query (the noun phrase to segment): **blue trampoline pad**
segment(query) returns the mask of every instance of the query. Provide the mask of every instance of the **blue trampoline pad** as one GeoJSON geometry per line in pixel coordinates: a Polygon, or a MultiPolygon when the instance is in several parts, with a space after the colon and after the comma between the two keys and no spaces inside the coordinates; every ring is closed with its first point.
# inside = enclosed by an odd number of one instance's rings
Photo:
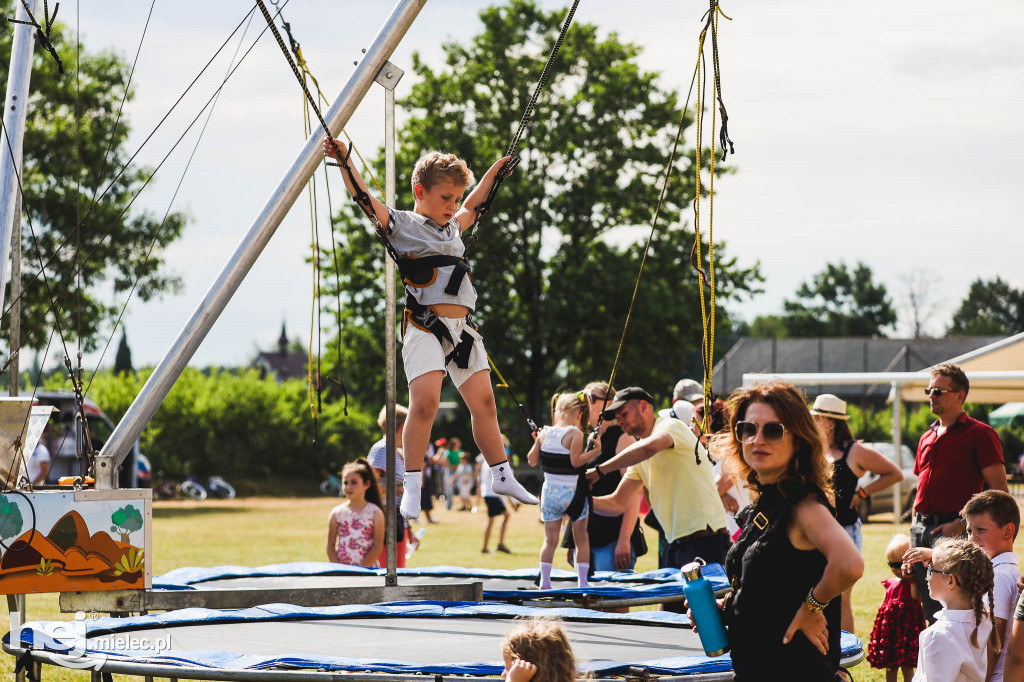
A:
{"type": "MultiPolygon", "coordinates": [[[[587,588],[576,588],[577,577],[574,572],[556,569],[552,573],[552,590],[541,591],[536,586],[538,569],[493,570],[443,566],[398,569],[399,583],[404,585],[435,584],[440,580],[477,581],[483,582],[484,599],[503,601],[560,597],[568,599],[585,594],[592,598],[622,599],[679,595],[684,583],[678,569],[662,569],[644,572],[596,572],[587,588]]],[[[249,589],[279,589],[347,587],[383,584],[386,569],[371,569],[325,562],[296,562],[259,567],[225,566],[206,568],[181,568],[154,578],[153,590],[249,589]]],[[[724,569],[720,564],[709,564],[703,572],[717,591],[728,587],[724,569]]]]}
{"type": "MultiPolygon", "coordinates": [[[[659,675],[699,680],[726,680],[731,678],[730,656],[704,657],[698,638],[684,615],[651,611],[627,614],[609,614],[581,609],[539,609],[509,605],[444,602],[417,602],[366,606],[346,606],[312,609],[279,604],[235,611],[189,609],[132,618],[105,618],[72,622],[38,622],[28,624],[15,636],[37,661],[123,674],[224,680],[309,679],[310,672],[344,671],[368,673],[383,679],[415,673],[496,676],[502,671],[500,641],[518,618],[540,615],[562,619],[582,671],[603,679],[625,674],[632,668],[659,675]]],[[[863,657],[860,639],[843,632],[843,661],[850,666],[863,657]]],[[[4,649],[14,654],[10,633],[4,639],[4,649]]]]}

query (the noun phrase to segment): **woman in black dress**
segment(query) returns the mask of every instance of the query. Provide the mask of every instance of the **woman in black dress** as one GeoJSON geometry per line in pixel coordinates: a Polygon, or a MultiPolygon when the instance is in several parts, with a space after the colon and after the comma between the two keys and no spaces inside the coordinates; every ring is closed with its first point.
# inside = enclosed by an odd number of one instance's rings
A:
{"type": "Polygon", "coordinates": [[[742,532],[727,556],[726,568],[733,590],[725,602],[723,617],[728,629],[736,681],[789,679],[806,681],[835,680],[840,659],[840,595],[863,574],[863,560],[852,540],[834,518],[831,466],[825,455],[824,437],[811,415],[801,393],[789,384],[771,383],[738,390],[730,399],[730,432],[717,435],[713,444],[724,452],[727,470],[749,489],[753,505],[745,510],[742,532]]]}

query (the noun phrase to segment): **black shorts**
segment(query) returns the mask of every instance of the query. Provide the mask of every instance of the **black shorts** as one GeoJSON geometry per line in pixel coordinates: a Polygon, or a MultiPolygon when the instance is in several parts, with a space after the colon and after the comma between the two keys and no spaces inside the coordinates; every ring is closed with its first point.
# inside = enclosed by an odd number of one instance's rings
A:
{"type": "Polygon", "coordinates": [[[484,500],[486,504],[489,518],[500,516],[507,512],[506,506],[502,498],[496,497],[484,496],[484,500]]]}

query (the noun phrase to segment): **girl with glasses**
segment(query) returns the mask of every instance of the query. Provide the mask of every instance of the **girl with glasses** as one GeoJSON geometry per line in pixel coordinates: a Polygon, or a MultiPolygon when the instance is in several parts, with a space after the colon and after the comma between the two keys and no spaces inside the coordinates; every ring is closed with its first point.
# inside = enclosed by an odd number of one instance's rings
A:
{"type": "Polygon", "coordinates": [[[945,607],[938,612],[935,623],[920,634],[918,671],[914,679],[928,682],[943,681],[982,681],[986,679],[988,662],[986,643],[998,654],[1001,647],[999,633],[992,627],[993,619],[992,605],[993,599],[994,571],[992,562],[980,547],[964,539],[944,539],[935,544],[930,565],[926,570],[928,588],[933,598],[945,607]]]}
{"type": "Polygon", "coordinates": [[[712,446],[724,453],[726,471],[749,490],[753,505],[744,511],[741,534],[727,555],[726,568],[733,590],[723,605],[724,621],[728,627],[735,681],[765,680],[765,665],[786,679],[829,682],[836,678],[840,655],[840,595],[863,574],[863,560],[852,540],[834,518],[830,464],[826,458],[824,438],[809,411],[803,395],[790,384],[771,383],[738,390],[730,398],[730,429],[712,438],[712,446]]]}
{"type": "Polygon", "coordinates": [[[897,682],[898,674],[902,669],[904,682],[911,682],[918,659],[918,638],[925,625],[922,605],[913,574],[909,567],[902,562],[903,555],[910,549],[910,537],[898,533],[890,541],[886,549],[886,559],[894,577],[882,581],[885,590],[885,597],[877,613],[868,647],[867,659],[872,667],[886,670],[886,682],[897,682]]]}

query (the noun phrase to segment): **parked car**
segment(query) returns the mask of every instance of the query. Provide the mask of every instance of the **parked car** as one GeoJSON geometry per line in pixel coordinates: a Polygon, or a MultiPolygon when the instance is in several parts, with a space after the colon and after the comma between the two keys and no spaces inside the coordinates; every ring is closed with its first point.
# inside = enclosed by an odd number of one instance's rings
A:
{"type": "MultiPolygon", "coordinates": [[[[899,484],[900,497],[902,501],[902,516],[906,517],[912,509],[917,489],[917,476],[913,473],[915,454],[908,445],[902,444],[901,450],[902,468],[904,479],[899,484]]],[[[872,493],[859,505],[859,514],[865,522],[871,514],[893,512],[893,492],[895,485],[883,490],[872,493]]],[[[877,442],[875,443],[864,443],[865,446],[876,450],[891,461],[895,461],[893,443],[877,442]]],[[[873,474],[869,473],[859,479],[858,486],[863,487],[868,485],[878,477],[873,474]]]]}
{"type": "MultiPolygon", "coordinates": [[[[51,454],[51,468],[46,483],[56,483],[60,477],[80,475],[80,465],[77,455],[77,445],[74,431],[75,417],[75,396],[73,391],[37,391],[34,396],[40,405],[53,405],[57,410],[51,419],[49,436],[46,444],[51,454]]],[[[137,439],[118,471],[118,485],[122,488],[147,487],[151,486],[151,473],[148,459],[141,453],[137,439]]],[[[114,425],[96,403],[86,396],[84,408],[93,448],[98,452],[113,432],[114,425]]]]}

